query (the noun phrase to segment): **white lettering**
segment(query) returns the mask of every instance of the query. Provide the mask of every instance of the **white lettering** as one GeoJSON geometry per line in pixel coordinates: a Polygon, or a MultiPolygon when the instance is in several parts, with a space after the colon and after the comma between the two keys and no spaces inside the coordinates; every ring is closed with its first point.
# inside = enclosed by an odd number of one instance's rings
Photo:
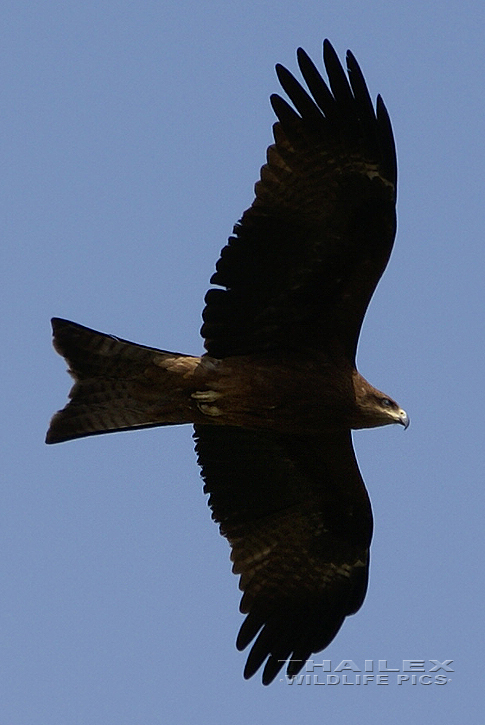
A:
{"type": "Polygon", "coordinates": [[[387,660],[379,660],[379,672],[399,672],[399,668],[388,668],[387,665],[387,660]]]}
{"type": "Polygon", "coordinates": [[[403,671],[407,672],[407,671],[411,672],[416,671],[425,671],[425,666],[424,668],[425,660],[403,660],[403,671]]]}
{"type": "Polygon", "coordinates": [[[336,667],[335,668],[335,672],[339,672],[343,670],[351,670],[355,672],[361,672],[360,668],[352,661],[354,660],[344,660],[336,667]]]}
{"type": "Polygon", "coordinates": [[[454,672],[454,670],[450,667],[448,666],[454,661],[452,660],[446,660],[442,662],[432,659],[429,661],[434,664],[434,667],[430,668],[430,672],[434,672],[440,670],[438,669],[442,669],[448,672],[454,672]]]}

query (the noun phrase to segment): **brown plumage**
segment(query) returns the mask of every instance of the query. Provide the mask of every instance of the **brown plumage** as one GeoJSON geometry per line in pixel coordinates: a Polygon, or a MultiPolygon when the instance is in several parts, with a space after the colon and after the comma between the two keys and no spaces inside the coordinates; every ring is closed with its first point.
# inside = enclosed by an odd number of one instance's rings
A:
{"type": "Polygon", "coordinates": [[[390,120],[379,96],[375,112],[359,67],[349,51],[346,76],[330,43],[324,42],[324,58],[329,87],[303,50],[298,49],[298,63],[309,94],[284,67],[277,66],[277,74],[296,111],[277,95],[270,99],[279,121],[274,126],[275,145],[270,146],[252,206],[246,211],[222,253],[210,282],[221,287],[207,292],[202,331],[207,353],[199,358],[137,345],[63,320],[53,319],[55,349],[67,359],[75,382],[68,405],[53,417],[46,441],[50,443],[111,431],[184,423],[194,423],[197,454],[214,518],[232,546],[233,571],[240,575],[241,611],[247,615],[236,642],[241,650],[255,638],[244,672],[248,678],[264,663],[263,683],[270,683],[288,658],[287,675],[297,674],[306,659],[330,644],[346,616],[360,609],[367,587],[372,521],[370,504],[353,452],[350,430],[396,423],[408,426],[408,416],[393,400],[370,385],[355,369],[355,354],[361,326],[370,299],[389,258],[395,234],[396,160],[390,120]]]}

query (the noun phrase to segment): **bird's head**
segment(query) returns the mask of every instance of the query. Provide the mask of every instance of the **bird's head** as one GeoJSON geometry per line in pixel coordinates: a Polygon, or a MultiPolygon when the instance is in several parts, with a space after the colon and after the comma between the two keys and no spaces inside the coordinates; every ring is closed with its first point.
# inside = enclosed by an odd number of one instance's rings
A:
{"type": "Polygon", "coordinates": [[[358,373],[354,378],[354,385],[355,397],[358,409],[357,424],[352,427],[363,428],[376,427],[393,424],[400,424],[406,429],[409,425],[410,421],[406,411],[400,407],[400,405],[386,394],[378,390],[371,385],[358,373]]]}

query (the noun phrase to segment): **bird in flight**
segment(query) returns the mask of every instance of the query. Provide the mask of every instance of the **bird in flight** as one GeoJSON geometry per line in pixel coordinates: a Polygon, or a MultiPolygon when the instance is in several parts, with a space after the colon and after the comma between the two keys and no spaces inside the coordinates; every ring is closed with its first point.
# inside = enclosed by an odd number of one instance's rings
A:
{"type": "Polygon", "coordinates": [[[362,322],[372,295],[388,261],[396,232],[396,154],[389,116],[380,95],[374,108],[359,66],[349,50],[345,72],[330,42],[324,41],[323,56],[328,84],[304,50],[298,48],[297,59],[306,88],[282,65],[276,65],[277,78],[293,105],[276,94],[270,98],[277,120],[273,128],[275,142],[268,149],[252,205],[244,213],[220,255],[206,297],[201,331],[206,351],[200,358],[143,346],[57,318],[53,319],[54,347],[67,361],[74,383],[67,406],[53,416],[45,441],[52,443],[108,432],[176,424],[193,424],[196,450],[213,518],[230,543],[234,574],[240,575],[241,611],[246,616],[236,640],[239,651],[253,643],[243,675],[248,679],[264,664],[262,682],[269,685],[286,662],[288,677],[296,675],[310,656],[330,644],[346,617],[361,608],[367,588],[372,527],[371,505],[353,451],[351,430],[392,424],[409,425],[407,413],[390,397],[369,384],[356,369],[356,350],[362,322]]]}

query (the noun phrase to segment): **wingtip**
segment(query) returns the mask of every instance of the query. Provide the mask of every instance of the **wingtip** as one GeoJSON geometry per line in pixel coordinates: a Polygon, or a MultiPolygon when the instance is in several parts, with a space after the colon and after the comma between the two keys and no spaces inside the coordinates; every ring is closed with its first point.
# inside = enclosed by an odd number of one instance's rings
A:
{"type": "Polygon", "coordinates": [[[334,47],[330,41],[326,38],[323,42],[323,54],[325,65],[333,60],[337,60],[339,62],[337,53],[334,47]]]}
{"type": "Polygon", "coordinates": [[[356,68],[360,69],[359,63],[358,62],[353,52],[349,49],[347,49],[346,54],[346,62],[348,71],[351,72],[356,68]]]}

